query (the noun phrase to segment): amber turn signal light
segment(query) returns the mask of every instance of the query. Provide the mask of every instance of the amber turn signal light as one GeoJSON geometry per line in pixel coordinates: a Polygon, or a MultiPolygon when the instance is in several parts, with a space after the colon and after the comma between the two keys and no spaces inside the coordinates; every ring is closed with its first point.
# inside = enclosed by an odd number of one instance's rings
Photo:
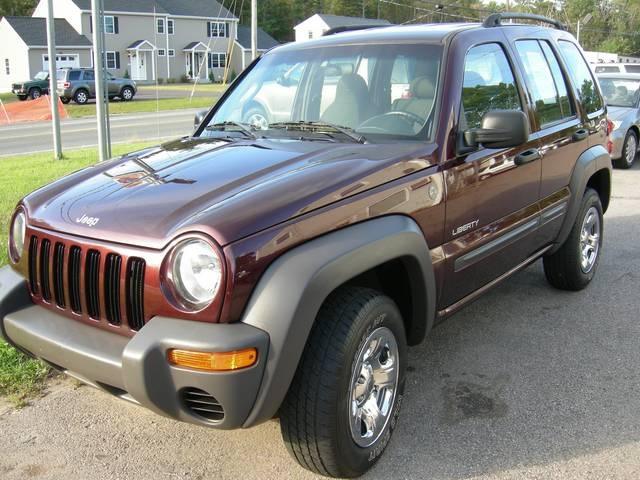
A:
{"type": "Polygon", "coordinates": [[[241,369],[249,367],[255,364],[257,360],[257,350],[254,348],[226,352],[200,352],[175,349],[170,349],[167,354],[169,363],[177,366],[209,371],[229,371],[241,369]]]}

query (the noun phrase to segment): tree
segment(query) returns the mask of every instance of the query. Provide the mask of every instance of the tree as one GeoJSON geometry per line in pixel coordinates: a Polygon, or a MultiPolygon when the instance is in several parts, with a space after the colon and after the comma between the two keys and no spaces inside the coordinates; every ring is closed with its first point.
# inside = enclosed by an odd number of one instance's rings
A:
{"type": "Polygon", "coordinates": [[[27,16],[31,15],[37,4],[37,0],[0,0],[0,17],[7,16],[27,16]]]}

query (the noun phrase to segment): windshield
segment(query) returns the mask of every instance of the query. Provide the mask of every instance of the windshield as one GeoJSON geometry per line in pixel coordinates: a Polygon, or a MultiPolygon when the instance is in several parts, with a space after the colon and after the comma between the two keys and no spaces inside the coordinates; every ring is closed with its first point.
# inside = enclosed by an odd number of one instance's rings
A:
{"type": "Polygon", "coordinates": [[[38,80],[44,80],[48,79],[48,72],[47,72],[42,71],[37,74],[36,73],[35,79],[38,80]]]}
{"type": "Polygon", "coordinates": [[[640,97],[640,79],[606,78],[599,77],[599,80],[602,92],[606,100],[606,103],[611,106],[628,107],[632,107],[636,106],[640,97]]]}
{"type": "Polygon", "coordinates": [[[277,137],[286,136],[304,139],[325,134],[335,141],[387,141],[401,139],[429,140],[433,128],[436,89],[441,57],[441,46],[414,44],[378,45],[368,44],[292,49],[265,55],[218,108],[203,136],[220,135],[220,130],[239,129],[242,125],[259,137],[277,137]]]}

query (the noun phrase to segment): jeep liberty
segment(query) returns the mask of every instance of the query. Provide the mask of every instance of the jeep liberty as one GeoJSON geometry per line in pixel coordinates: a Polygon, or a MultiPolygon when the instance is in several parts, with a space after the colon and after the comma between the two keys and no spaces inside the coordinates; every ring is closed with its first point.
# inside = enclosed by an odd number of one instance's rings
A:
{"type": "Polygon", "coordinates": [[[329,32],[324,38],[276,47],[251,64],[200,122],[192,136],[116,158],[72,174],[24,197],[13,215],[9,241],[11,265],[0,270],[0,333],[9,344],[92,386],[177,420],[218,429],[247,428],[278,417],[286,448],[303,467],[327,476],[353,477],[364,473],[378,460],[392,436],[403,401],[408,346],[419,344],[434,326],[511,275],[541,258],[548,281],[561,290],[581,290],[594,278],[603,246],[603,216],[610,199],[611,161],[605,146],[610,128],[600,90],[576,40],[557,21],[523,14],[494,14],[480,24],[413,25],[329,32]],[[522,23],[502,23],[505,18],[522,19],[522,23]]]}

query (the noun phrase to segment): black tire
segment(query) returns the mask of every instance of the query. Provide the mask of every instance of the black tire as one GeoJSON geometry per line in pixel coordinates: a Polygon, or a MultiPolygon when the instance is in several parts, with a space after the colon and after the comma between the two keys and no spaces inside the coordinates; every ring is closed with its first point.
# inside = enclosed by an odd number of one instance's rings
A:
{"type": "Polygon", "coordinates": [[[374,465],[386,447],[396,426],[404,390],[407,350],[404,325],[398,308],[391,299],[373,290],[357,287],[343,287],[332,293],[322,306],[311,332],[292,384],[280,410],[281,432],[288,451],[301,466],[316,473],[336,477],[357,477],[374,465]],[[384,422],[379,422],[383,427],[368,446],[359,446],[352,434],[350,409],[354,406],[351,387],[355,379],[371,392],[385,391],[374,389],[375,379],[365,383],[364,377],[354,375],[356,364],[363,352],[369,336],[382,331],[391,333],[397,343],[397,358],[390,354],[381,362],[397,369],[395,396],[392,395],[384,422]]]}
{"type": "Polygon", "coordinates": [[[26,101],[28,97],[28,95],[19,95],[17,96],[19,100],[20,101],[26,101]]]}
{"type": "Polygon", "coordinates": [[[600,198],[595,190],[589,188],[585,191],[582,201],[581,206],[570,234],[559,250],[550,255],[544,257],[543,262],[545,275],[549,283],[556,288],[564,290],[576,291],[581,290],[589,284],[595,275],[601,254],[603,241],[603,212],[600,198]],[[598,228],[597,248],[594,253],[594,262],[586,271],[582,263],[581,236],[584,223],[588,214],[594,213],[594,209],[597,216],[598,228]]]}
{"type": "Polygon", "coordinates": [[[130,87],[127,86],[123,87],[120,94],[120,98],[124,101],[130,101],[134,99],[135,93],[133,89],[130,87]]]}
{"type": "Polygon", "coordinates": [[[66,97],[60,97],[60,101],[64,104],[68,104],[70,103],[70,99],[66,97]]]}
{"type": "Polygon", "coordinates": [[[74,97],[74,102],[80,105],[83,105],[89,102],[89,94],[88,90],[80,89],[75,92],[74,97]]]}
{"type": "Polygon", "coordinates": [[[270,123],[268,115],[265,110],[261,105],[257,104],[252,104],[243,116],[243,122],[251,125],[257,129],[266,129],[270,123]]]}
{"type": "Polygon", "coordinates": [[[629,169],[633,164],[637,155],[638,137],[634,130],[629,130],[625,136],[621,158],[614,160],[614,166],[621,169],[629,169]],[[636,151],[634,152],[630,152],[630,148],[636,151]]]}
{"type": "Polygon", "coordinates": [[[33,100],[40,98],[42,94],[42,90],[40,88],[36,87],[32,87],[29,91],[29,98],[31,98],[33,100]]]}

